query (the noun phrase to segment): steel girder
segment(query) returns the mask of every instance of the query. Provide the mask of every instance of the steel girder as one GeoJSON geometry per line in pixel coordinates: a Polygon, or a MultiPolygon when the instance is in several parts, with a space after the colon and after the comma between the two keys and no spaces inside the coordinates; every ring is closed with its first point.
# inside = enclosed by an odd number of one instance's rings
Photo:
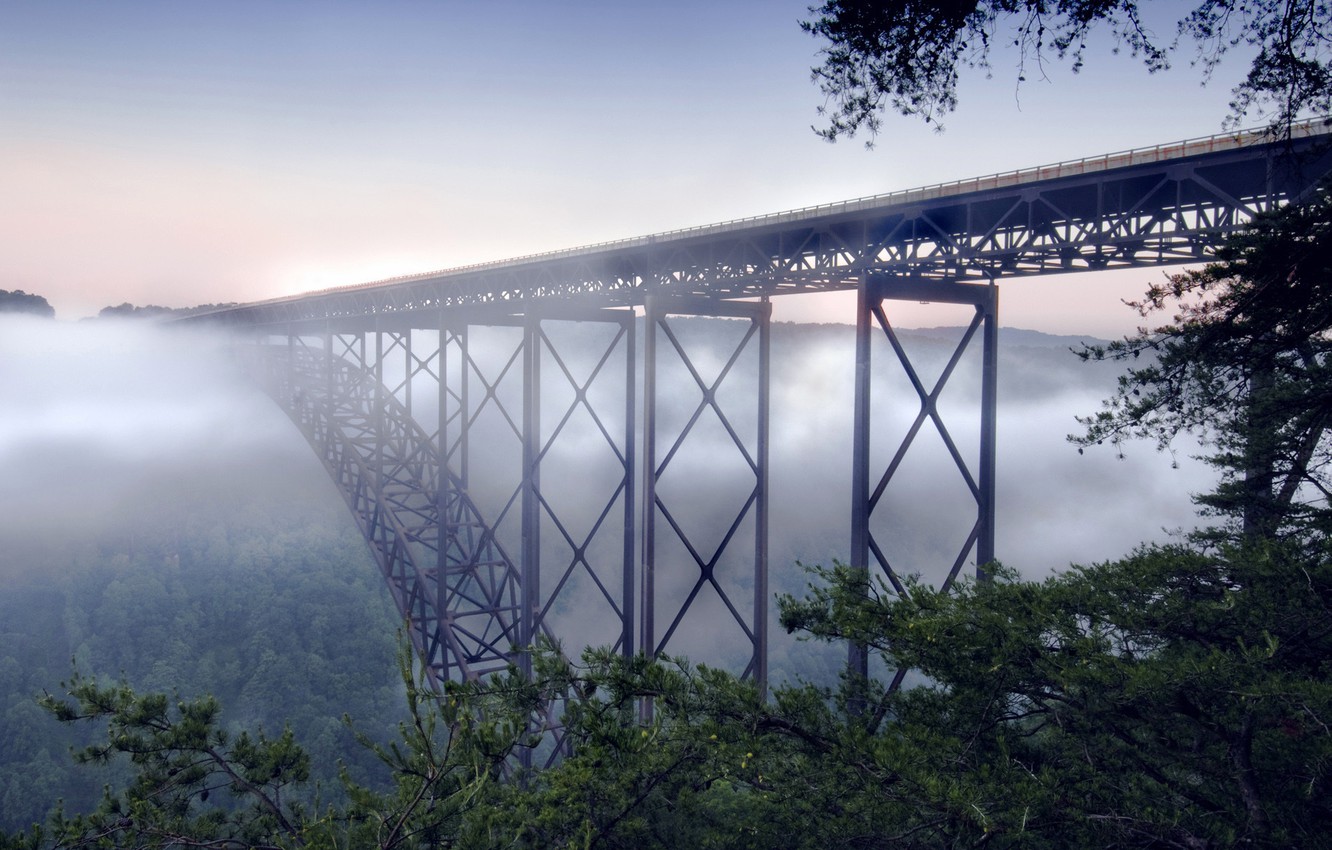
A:
{"type": "MultiPolygon", "coordinates": [[[[860,285],[858,296],[852,469],[851,568],[862,571],[867,586],[872,571],[884,579],[893,593],[906,594],[900,571],[891,561],[874,532],[873,515],[924,427],[936,432],[974,505],[974,513],[964,516],[969,524],[957,553],[938,585],[945,590],[954,583],[969,560],[982,578],[985,566],[995,560],[995,484],[997,380],[997,329],[998,289],[994,284],[952,283],[874,275],[860,285]],[[930,301],[973,306],[975,312],[937,378],[927,386],[892,327],[884,303],[891,300],[930,301]],[[871,380],[873,372],[871,341],[880,331],[889,344],[897,364],[901,366],[920,404],[902,439],[887,451],[888,462],[876,480],[871,475],[871,380]],[[974,454],[960,450],[940,412],[939,400],[960,361],[971,346],[979,346],[981,359],[979,444],[974,454]]],[[[849,670],[863,677],[868,674],[868,654],[862,645],[849,646],[849,670]]],[[[897,669],[889,687],[898,687],[906,671],[897,669]]]]}
{"type": "Polygon", "coordinates": [[[521,615],[518,575],[512,561],[472,503],[461,483],[441,464],[435,444],[400,401],[374,376],[382,371],[383,341],[376,341],[380,356],[370,359],[364,335],[324,335],[314,347],[308,337],[291,337],[285,346],[267,346],[269,390],[305,434],[344,497],[373,554],[430,680],[437,687],[447,679],[474,679],[509,666],[521,615]]]}
{"type": "Polygon", "coordinates": [[[254,326],[385,315],[408,311],[489,307],[517,311],[535,302],[575,299],[590,305],[642,305],[649,295],[691,295],[722,300],[853,287],[874,272],[934,280],[972,280],[1191,262],[1206,258],[1208,249],[1260,211],[1307,193],[1332,166],[1325,129],[1317,125],[1289,142],[1271,142],[1257,134],[1220,136],[739,221],[230,308],[192,319],[254,326]]]}
{"type": "MultiPolygon", "coordinates": [[[[582,645],[608,645],[627,655],[634,653],[635,417],[636,329],[629,311],[580,310],[554,307],[524,315],[450,317],[458,367],[446,371],[443,389],[455,410],[444,416],[446,452],[463,472],[459,479],[475,494],[488,490],[491,522],[500,538],[511,542],[519,557],[524,612],[518,647],[530,647],[539,635],[582,645]],[[516,469],[484,460],[497,454],[520,459],[516,469]],[[488,340],[478,341],[480,331],[488,332],[488,340]]],[[[526,655],[515,658],[521,670],[529,669],[526,655]]]]}
{"type": "Polygon", "coordinates": [[[569,621],[615,625],[578,636],[580,643],[613,645],[626,656],[634,652],[635,456],[635,327],[632,312],[554,309],[547,316],[479,317],[422,328],[376,321],[371,332],[288,337],[284,346],[268,344],[268,390],[299,425],[339,487],[372,550],[432,681],[472,679],[512,666],[530,672],[529,648],[542,636],[555,642],[580,628],[569,621]],[[475,468],[473,429],[488,428],[481,445],[494,445],[496,420],[516,437],[515,451],[523,457],[518,473],[489,520],[473,497],[472,474],[492,475],[495,470],[475,468]],[[518,333],[514,349],[479,355],[468,331],[481,320],[489,327],[513,326],[518,333]],[[600,436],[601,454],[589,459],[585,438],[587,429],[600,436]],[[542,469],[553,471],[561,484],[542,487],[542,469]],[[579,327],[561,339],[551,325],[579,327]],[[522,385],[516,396],[500,384],[516,380],[522,385]],[[610,330],[599,335],[582,329],[589,324],[610,330]],[[542,410],[555,413],[542,426],[542,410]],[[576,516],[575,506],[596,508],[576,516]]]}
{"type": "MultiPolygon", "coordinates": [[[[768,539],[769,511],[768,462],[771,305],[766,300],[756,303],[722,303],[698,298],[652,298],[646,304],[644,403],[644,517],[641,644],[646,652],[662,655],[681,642],[681,625],[687,622],[695,639],[704,634],[711,650],[733,655],[741,645],[742,675],[767,686],[768,539]],[[704,375],[670,322],[673,316],[724,316],[742,320],[730,354],[714,375],[704,375]],[[709,444],[704,468],[686,466],[686,446],[700,434],[703,423],[711,423],[724,448],[709,444]],[[752,395],[741,390],[739,399],[725,391],[741,380],[737,363],[748,354],[756,370],[752,395]],[[742,471],[739,491],[722,494],[721,455],[730,455],[742,471]],[[665,359],[670,358],[678,368],[678,384],[663,388],[665,359]],[[665,429],[659,403],[685,401],[672,405],[679,421],[665,429]],[[735,595],[749,584],[753,605],[747,613],[735,595]],[[658,632],[657,605],[665,604],[665,628],[658,632]],[[684,488],[667,488],[682,479],[684,488]],[[740,532],[748,526],[748,542],[740,532]]],[[[697,647],[687,647],[692,658],[698,658],[697,647]]]]}

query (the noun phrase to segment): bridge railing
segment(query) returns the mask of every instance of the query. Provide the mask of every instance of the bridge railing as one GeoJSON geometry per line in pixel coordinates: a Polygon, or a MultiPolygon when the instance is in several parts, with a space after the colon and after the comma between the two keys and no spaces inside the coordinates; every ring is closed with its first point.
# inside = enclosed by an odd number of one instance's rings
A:
{"type": "MultiPolygon", "coordinates": [[[[324,289],[255,303],[264,304],[413,282],[560,258],[573,257],[616,249],[646,246],[661,242],[769,224],[778,224],[887,206],[894,206],[944,197],[1019,185],[1231,150],[1273,141],[1267,129],[1251,129],[1194,138],[1003,172],[783,211],[664,231],[648,235],[588,244],[579,247],[535,253],[498,261],[490,261],[324,289]]],[[[1323,121],[1310,121],[1290,127],[1290,139],[1304,139],[1328,133],[1323,121]]]]}

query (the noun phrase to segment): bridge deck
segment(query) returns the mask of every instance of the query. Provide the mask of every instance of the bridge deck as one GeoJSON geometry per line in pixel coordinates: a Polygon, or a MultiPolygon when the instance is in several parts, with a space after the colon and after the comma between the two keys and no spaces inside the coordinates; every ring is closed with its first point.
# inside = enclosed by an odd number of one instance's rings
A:
{"type": "Polygon", "coordinates": [[[1224,235],[1243,225],[1253,214],[1308,191],[1328,169],[1329,128],[1313,123],[1295,127],[1290,139],[1274,142],[1260,131],[1222,134],[742,219],[274,299],[207,314],[211,318],[249,325],[268,325],[449,308],[480,307],[514,313],[532,301],[575,298],[605,306],[637,305],[653,291],[724,299],[852,287],[870,271],[946,280],[978,279],[1196,261],[1224,235]]]}

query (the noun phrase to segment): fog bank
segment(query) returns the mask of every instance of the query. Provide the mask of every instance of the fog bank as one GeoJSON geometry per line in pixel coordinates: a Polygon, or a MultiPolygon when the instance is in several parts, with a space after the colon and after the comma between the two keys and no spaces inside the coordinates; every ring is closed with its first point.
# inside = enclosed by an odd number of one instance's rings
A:
{"type": "MultiPolygon", "coordinates": [[[[243,506],[263,495],[265,504],[301,505],[352,522],[316,457],[281,411],[233,364],[222,337],[133,322],[62,323],[6,318],[0,321],[0,392],[7,401],[0,423],[0,580],[40,580],[40,570],[58,568],[60,551],[100,536],[173,521],[184,512],[243,506]]],[[[1144,541],[1161,541],[1197,522],[1189,494],[1210,488],[1215,474],[1180,449],[1172,459],[1143,444],[1078,452],[1065,438],[1115,388],[1116,366],[1080,363],[1069,350],[1077,341],[1005,329],[1000,336],[997,553],[1000,559],[1029,576],[1124,555],[1144,541]]],[[[828,564],[849,554],[854,331],[846,325],[773,325],[770,462],[771,487],[770,584],[773,592],[799,592],[806,580],[795,562],[828,564]]],[[[897,570],[939,580],[974,520],[974,504],[933,426],[927,422],[874,515],[873,532],[897,570]]],[[[695,542],[714,547],[750,487],[724,427],[704,416],[698,433],[682,446],[663,488],[695,542]]],[[[882,339],[874,351],[872,475],[877,479],[919,409],[919,400],[882,339]]],[[[719,600],[703,595],[670,650],[727,664],[739,649],[739,636],[719,600]]],[[[552,497],[607,478],[598,463],[614,460],[588,421],[571,426],[570,454],[553,460],[542,486],[552,497]],[[583,445],[601,460],[582,464],[583,445]]],[[[978,438],[979,365],[974,354],[964,358],[938,402],[951,436],[970,464],[978,438]]],[[[686,319],[679,332],[697,352],[697,367],[706,382],[726,363],[736,323],[686,319]]],[[[702,396],[687,369],[664,365],[659,378],[664,448],[702,396]]],[[[666,542],[658,570],[660,630],[698,574],[678,545],[666,542]]],[[[928,390],[952,351],[958,328],[902,332],[928,390]]],[[[741,437],[751,439],[753,358],[741,357],[722,392],[741,437]]],[[[596,594],[575,584],[551,622],[567,626],[571,641],[603,639],[614,631],[588,617],[581,601],[596,594]]],[[[805,662],[828,667],[839,651],[793,647],[773,621],[770,627],[781,676],[805,662]]],[[[500,507],[511,495],[515,458],[495,457],[493,480],[475,481],[477,503],[500,507]]],[[[722,586],[737,604],[748,605],[753,586],[751,569],[740,556],[721,565],[722,586]]],[[[561,520],[578,529],[595,521],[605,505],[564,505],[561,520]]],[[[510,553],[519,552],[515,511],[501,530],[510,553]]],[[[603,544],[591,556],[611,561],[617,547],[603,544]]],[[[619,566],[598,564],[598,572],[610,583],[619,566]]]]}

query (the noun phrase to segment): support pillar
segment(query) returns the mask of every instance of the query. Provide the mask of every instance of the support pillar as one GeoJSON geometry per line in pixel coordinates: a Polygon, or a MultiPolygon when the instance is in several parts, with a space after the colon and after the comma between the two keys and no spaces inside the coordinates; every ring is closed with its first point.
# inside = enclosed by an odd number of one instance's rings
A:
{"type": "Polygon", "coordinates": [[[532,650],[537,638],[542,605],[541,586],[540,495],[540,438],[541,416],[540,351],[537,343],[539,320],[528,314],[523,322],[522,358],[523,380],[521,509],[522,565],[522,615],[519,626],[520,646],[518,666],[525,678],[530,678],[532,671],[532,650]]]}
{"type": "MultiPolygon", "coordinates": [[[[683,621],[704,594],[725,607],[748,647],[750,656],[742,674],[765,686],[767,673],[767,614],[769,385],[770,381],[769,342],[771,306],[768,302],[721,302],[702,298],[649,296],[646,300],[646,336],[644,342],[644,439],[642,580],[640,644],[644,652],[655,655],[667,652],[683,621]],[[732,519],[728,508],[715,518],[730,523],[717,548],[705,552],[691,536],[691,529],[674,514],[681,506],[668,504],[660,489],[663,476],[704,414],[716,419],[753,477],[753,487],[732,519]],[[737,318],[749,322],[745,334],[714,381],[704,380],[669,323],[671,315],[737,318]],[[702,398],[673,444],[660,451],[659,368],[662,347],[677,354],[702,398]],[[724,409],[717,391],[733,372],[736,363],[745,352],[754,351],[757,361],[753,438],[739,434],[732,420],[738,414],[724,409]],[[733,558],[741,524],[753,518],[752,607],[743,614],[723,583],[733,583],[736,577],[722,574],[724,558],[733,558]],[[665,577],[692,584],[678,610],[667,611],[664,630],[657,619],[661,580],[665,577]],[[662,547],[668,543],[678,544],[685,554],[668,563],[663,560],[662,547]]],[[[694,482],[695,489],[706,492],[708,482],[694,482]]]]}
{"type": "MultiPolygon", "coordinates": [[[[970,555],[978,578],[985,578],[985,566],[995,559],[995,443],[997,399],[997,286],[946,282],[874,274],[861,282],[858,293],[853,440],[852,500],[850,566],[861,574],[865,593],[869,591],[871,569],[877,566],[895,592],[904,593],[904,586],[874,537],[871,521],[874,511],[918,432],[927,421],[936,427],[975,503],[975,521],[942,586],[949,587],[970,555]],[[931,389],[922,383],[888,319],[883,302],[893,300],[973,305],[974,316],[943,372],[931,389]],[[920,408],[915,420],[888,466],[871,489],[871,416],[872,342],[878,325],[918,394],[920,408]],[[981,337],[982,374],[979,447],[973,468],[957,449],[937,407],[937,398],[979,330],[981,337]]],[[[852,676],[867,677],[869,656],[864,646],[852,644],[848,650],[848,667],[852,676]]],[[[898,670],[891,687],[900,684],[905,671],[898,670]]]]}

